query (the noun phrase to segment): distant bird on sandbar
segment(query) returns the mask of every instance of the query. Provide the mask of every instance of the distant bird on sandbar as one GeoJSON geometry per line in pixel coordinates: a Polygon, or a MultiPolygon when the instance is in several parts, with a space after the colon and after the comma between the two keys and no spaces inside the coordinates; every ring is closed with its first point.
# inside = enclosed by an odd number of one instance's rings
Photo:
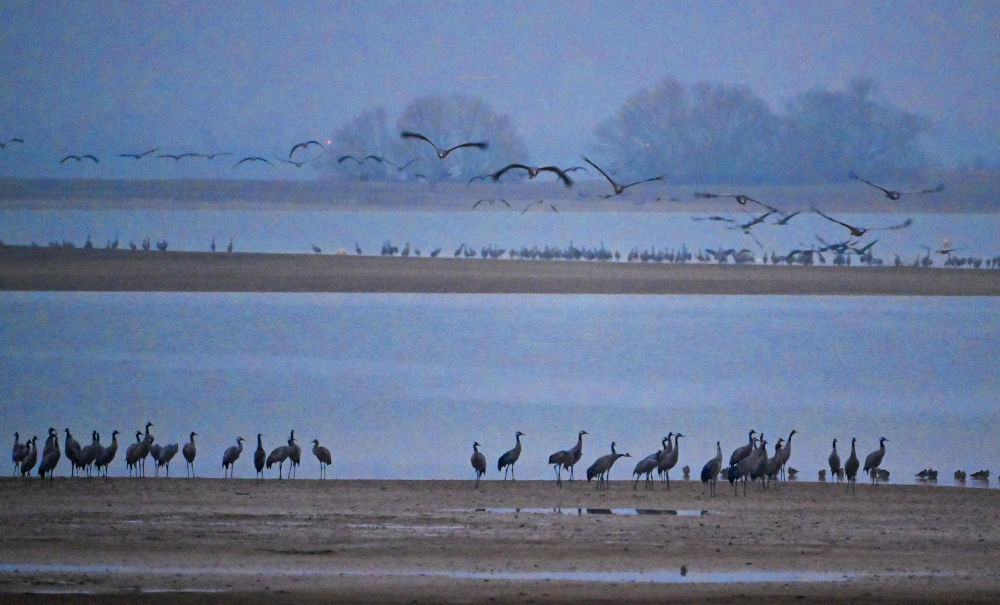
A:
{"type": "Polygon", "coordinates": [[[566,174],[563,170],[556,166],[551,166],[533,167],[518,163],[512,163],[489,175],[493,181],[497,181],[502,175],[511,170],[516,169],[521,169],[527,171],[530,180],[537,177],[540,172],[547,171],[556,174],[563,182],[566,187],[571,187],[574,183],[566,174]]]}
{"type": "Polygon", "coordinates": [[[141,159],[145,156],[158,151],[162,148],[154,148],[147,151],[140,153],[130,153],[118,154],[119,157],[126,157],[133,158],[137,160],[141,159]]]}
{"type": "Polygon", "coordinates": [[[0,142],[0,149],[2,149],[6,148],[9,144],[14,143],[18,143],[22,144],[24,143],[23,139],[19,138],[12,138],[5,142],[0,142]]]}
{"type": "Polygon", "coordinates": [[[821,216],[848,229],[853,237],[861,237],[866,233],[870,231],[881,230],[894,230],[909,227],[913,221],[909,218],[899,225],[885,227],[871,228],[864,228],[856,227],[833,218],[825,214],[815,207],[812,210],[821,216]]]}
{"type": "Polygon", "coordinates": [[[582,158],[589,164],[599,171],[609,182],[612,186],[614,191],[614,195],[618,195],[625,191],[628,188],[638,184],[653,181],[663,180],[663,175],[638,181],[624,185],[619,184],[614,180],[598,166],[587,158],[582,158]]]}
{"type": "Polygon", "coordinates": [[[898,200],[903,194],[921,194],[936,193],[942,191],[945,185],[941,184],[933,188],[911,191],[899,191],[891,190],[859,177],[855,172],[851,171],[849,174],[850,179],[858,180],[884,192],[885,196],[891,200],[898,200]]]}
{"type": "Polygon", "coordinates": [[[291,159],[295,151],[300,148],[304,149],[308,149],[308,145],[315,145],[319,146],[325,150],[325,147],[319,142],[315,140],[311,140],[303,142],[294,145],[291,149],[289,155],[289,159],[291,159]]]}
{"type": "Polygon", "coordinates": [[[60,165],[71,159],[80,162],[84,159],[90,159],[95,163],[99,163],[99,159],[92,155],[88,154],[83,156],[71,155],[67,155],[60,161],[60,165]]]}
{"type": "Polygon", "coordinates": [[[248,156],[238,161],[233,167],[234,168],[245,162],[252,162],[261,161],[273,167],[273,164],[265,158],[257,156],[248,156]]]}
{"type": "Polygon", "coordinates": [[[714,215],[713,216],[703,217],[692,217],[692,220],[697,221],[702,221],[706,220],[711,221],[719,221],[724,222],[735,223],[735,219],[714,215]]]}
{"type": "Polygon", "coordinates": [[[446,149],[439,148],[435,143],[425,136],[421,134],[409,131],[403,131],[400,136],[405,139],[410,138],[422,140],[433,146],[439,159],[444,159],[454,150],[466,147],[475,147],[483,150],[488,149],[489,145],[487,142],[465,142],[446,149]]]}
{"type": "Polygon", "coordinates": [[[471,458],[471,464],[474,469],[476,476],[476,487],[478,487],[480,478],[486,473],[486,459],[483,453],[479,452],[477,448],[482,446],[477,442],[474,442],[473,447],[474,451],[471,458]]]}
{"type": "Polygon", "coordinates": [[[321,248],[318,246],[314,244],[311,245],[313,252],[317,254],[321,254],[322,252],[321,248]]]}

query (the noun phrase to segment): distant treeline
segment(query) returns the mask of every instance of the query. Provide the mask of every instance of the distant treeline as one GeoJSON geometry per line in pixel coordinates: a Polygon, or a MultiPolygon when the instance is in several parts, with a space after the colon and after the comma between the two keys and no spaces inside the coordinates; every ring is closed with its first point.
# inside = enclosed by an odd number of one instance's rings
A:
{"type": "MultiPolygon", "coordinates": [[[[705,83],[685,85],[672,78],[630,97],[619,111],[596,129],[585,153],[625,178],[661,175],[671,184],[806,184],[844,181],[851,170],[881,179],[903,180],[917,177],[929,164],[919,149],[919,138],[930,130],[930,121],[893,105],[879,95],[874,80],[858,77],[843,92],[816,88],[792,99],[782,111],[776,111],[745,86],[705,83]]],[[[338,130],[332,148],[336,152],[321,167],[343,176],[369,180],[469,178],[492,171],[510,161],[528,162],[528,153],[510,118],[498,114],[483,100],[459,95],[448,97],[424,97],[411,102],[391,129],[385,109],[366,111],[338,130]],[[452,154],[444,162],[436,161],[432,148],[398,138],[400,130],[416,130],[445,145],[460,141],[485,140],[491,144],[489,152],[452,154]],[[346,153],[361,157],[372,154],[404,161],[421,158],[403,170],[373,159],[359,165],[355,160],[336,161],[346,153]]]]}

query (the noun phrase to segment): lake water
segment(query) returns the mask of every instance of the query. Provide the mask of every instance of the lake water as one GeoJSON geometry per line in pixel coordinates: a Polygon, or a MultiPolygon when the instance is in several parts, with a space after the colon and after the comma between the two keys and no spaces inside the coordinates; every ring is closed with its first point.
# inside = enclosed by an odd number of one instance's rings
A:
{"type": "MultiPolygon", "coordinates": [[[[626,255],[630,249],[679,249],[683,243],[695,255],[700,248],[749,248],[759,257],[762,252],[784,254],[796,248],[820,247],[817,235],[831,243],[845,240],[847,230],[809,212],[791,219],[787,226],[759,225],[752,231],[763,247],[741,231],[726,229],[726,223],[691,220],[707,213],[527,212],[514,211],[455,212],[172,211],[130,211],[0,210],[0,241],[17,244],[69,240],[81,246],[89,235],[95,246],[102,247],[117,234],[123,247],[132,239],[138,244],[147,236],[154,241],[167,240],[171,250],[207,250],[214,236],[221,251],[233,237],[235,250],[251,252],[310,252],[313,243],[329,254],[340,247],[354,254],[356,243],[367,254],[377,254],[387,239],[401,248],[408,242],[425,255],[441,246],[443,255],[451,255],[463,242],[478,250],[485,246],[515,247],[552,246],[606,247],[626,255]]],[[[948,242],[963,256],[995,257],[1000,254],[1000,215],[919,215],[839,214],[835,217],[861,227],[892,226],[912,217],[913,225],[904,229],[872,232],[860,240],[865,244],[878,239],[873,253],[889,265],[897,253],[907,262],[927,253],[923,246],[938,250],[948,242]]],[[[721,215],[748,222],[751,215],[735,210],[721,215]]],[[[939,268],[945,257],[932,254],[939,268]]]]}
{"type": "MultiPolygon", "coordinates": [[[[588,430],[580,472],[614,442],[637,458],[655,451],[668,431],[683,433],[679,466],[691,465],[695,478],[720,439],[726,457],[754,427],[772,441],[796,428],[791,464],[809,481],[825,466],[831,440],[838,437],[845,460],[853,437],[858,437],[860,457],[875,449],[881,435],[889,439],[884,465],[898,482],[927,466],[941,470],[943,486],[957,467],[972,473],[1000,459],[1000,441],[996,440],[1000,303],[997,298],[689,296],[282,294],[58,293],[0,293],[0,432],[44,436],[46,427],[69,428],[82,443],[94,428],[107,440],[116,428],[127,442],[149,419],[158,443],[184,441],[190,431],[198,431],[200,474],[221,477],[221,454],[239,435],[249,439],[236,476],[253,477],[252,452],[259,431],[268,450],[283,443],[292,428],[305,452],[300,478],[319,474],[308,442],[317,437],[333,454],[330,478],[471,478],[471,443],[479,440],[491,466],[486,478],[497,478],[495,459],[514,444],[514,431],[526,432],[517,478],[551,478],[548,454],[572,446],[580,429],[588,430]]],[[[636,458],[620,461],[611,479],[629,477],[636,458]]],[[[111,474],[125,474],[123,444],[111,474]]],[[[172,474],[184,476],[184,459],[176,457],[172,474]]],[[[64,458],[57,474],[69,472],[64,458]]]]}

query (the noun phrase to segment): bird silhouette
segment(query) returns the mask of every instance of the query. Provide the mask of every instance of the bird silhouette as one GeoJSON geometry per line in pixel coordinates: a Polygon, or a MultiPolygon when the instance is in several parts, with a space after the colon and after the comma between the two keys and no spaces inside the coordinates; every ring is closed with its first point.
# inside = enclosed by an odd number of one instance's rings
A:
{"type": "Polygon", "coordinates": [[[574,183],[566,174],[563,170],[556,166],[533,167],[517,163],[512,163],[489,175],[493,181],[497,181],[505,173],[513,169],[522,169],[528,172],[529,179],[533,179],[537,177],[540,172],[547,171],[556,174],[562,181],[566,187],[571,187],[574,183]]]}
{"type": "Polygon", "coordinates": [[[661,176],[650,178],[623,185],[619,184],[614,180],[598,166],[587,158],[582,158],[589,164],[599,171],[609,182],[612,186],[614,191],[614,195],[618,195],[625,191],[628,188],[638,184],[653,181],[661,180],[665,177],[661,176]]]}
{"type": "Polygon", "coordinates": [[[266,159],[262,157],[256,156],[248,156],[238,161],[233,167],[234,168],[245,162],[252,162],[261,161],[273,167],[273,164],[266,159]]]}
{"type": "Polygon", "coordinates": [[[304,149],[308,149],[308,145],[317,145],[324,149],[326,148],[319,142],[315,140],[307,141],[295,144],[291,149],[289,155],[289,159],[291,159],[295,151],[300,148],[304,149]]]}
{"type": "Polygon", "coordinates": [[[776,225],[783,226],[787,225],[789,220],[799,214],[802,211],[797,211],[790,214],[784,216],[772,224],[776,225]]]}
{"type": "Polygon", "coordinates": [[[940,184],[934,188],[911,191],[897,191],[888,189],[858,176],[855,172],[851,171],[849,174],[850,179],[858,180],[884,192],[885,196],[891,200],[898,200],[903,194],[921,194],[936,193],[941,191],[944,189],[944,185],[940,184]]]}
{"type": "Polygon", "coordinates": [[[24,143],[23,139],[19,138],[12,138],[5,142],[0,142],[0,149],[2,149],[6,148],[9,144],[14,143],[18,143],[22,144],[24,143]]]}
{"type": "Polygon", "coordinates": [[[287,160],[280,158],[274,158],[278,161],[288,164],[293,165],[297,168],[301,168],[305,164],[315,160],[321,156],[317,156],[303,161],[299,161],[287,160]]]}
{"type": "Polygon", "coordinates": [[[84,159],[90,159],[95,163],[99,163],[99,159],[92,155],[89,154],[81,156],[73,155],[68,155],[63,158],[60,162],[60,164],[64,163],[69,160],[72,159],[80,162],[84,159]]]}
{"type": "Polygon", "coordinates": [[[812,209],[818,214],[828,220],[847,228],[853,237],[861,237],[866,233],[870,231],[881,230],[894,230],[909,227],[913,221],[909,218],[901,224],[887,227],[865,228],[856,227],[833,218],[825,214],[815,207],[812,209]]]}
{"type": "Polygon", "coordinates": [[[465,147],[475,147],[483,150],[488,149],[489,145],[487,142],[467,142],[456,145],[450,148],[444,149],[438,147],[435,143],[425,136],[421,134],[409,131],[404,131],[400,134],[402,138],[412,138],[422,140],[428,143],[435,148],[436,153],[439,159],[444,159],[453,151],[465,147]]]}
{"type": "Polygon", "coordinates": [[[126,157],[133,158],[137,160],[141,159],[145,156],[160,150],[162,148],[154,148],[147,151],[140,153],[130,154],[132,153],[118,154],[119,157],[126,157]]]}
{"type": "Polygon", "coordinates": [[[748,201],[753,202],[762,206],[773,212],[781,212],[778,209],[742,194],[717,194],[705,192],[695,192],[693,197],[709,199],[720,198],[733,198],[741,205],[745,205],[748,201]]]}
{"type": "Polygon", "coordinates": [[[488,202],[491,206],[496,202],[501,202],[509,208],[511,207],[509,203],[504,199],[499,198],[497,199],[482,199],[478,200],[474,205],[473,203],[472,209],[474,209],[480,204],[484,202],[488,202]]]}
{"type": "Polygon", "coordinates": [[[177,154],[165,154],[157,155],[156,158],[167,158],[172,159],[176,162],[186,157],[200,157],[200,154],[188,152],[187,153],[177,154]]]}

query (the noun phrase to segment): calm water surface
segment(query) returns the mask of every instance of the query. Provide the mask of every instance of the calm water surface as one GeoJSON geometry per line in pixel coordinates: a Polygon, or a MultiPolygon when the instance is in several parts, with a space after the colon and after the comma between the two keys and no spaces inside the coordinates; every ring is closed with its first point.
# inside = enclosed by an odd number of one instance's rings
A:
{"type": "MultiPolygon", "coordinates": [[[[107,439],[116,428],[126,441],[150,419],[158,443],[184,441],[191,430],[199,432],[199,469],[205,476],[221,476],[221,452],[240,435],[249,440],[236,474],[253,477],[252,452],[259,431],[268,450],[283,443],[292,428],[306,452],[300,477],[318,474],[309,443],[315,437],[334,452],[329,477],[378,478],[468,478],[472,440],[482,443],[495,479],[495,459],[514,444],[514,431],[526,432],[518,478],[549,478],[548,454],[572,446],[578,429],[588,430],[581,470],[616,441],[619,449],[640,457],[655,451],[667,431],[683,432],[679,468],[689,464],[696,476],[720,439],[726,455],[746,440],[746,431],[755,427],[773,440],[796,428],[791,464],[810,480],[824,466],[832,438],[840,439],[845,460],[852,435],[859,439],[859,456],[875,449],[880,435],[889,439],[885,465],[899,481],[926,467],[940,469],[947,485],[955,468],[989,468],[1000,456],[996,437],[998,380],[996,344],[1000,335],[1000,300],[989,298],[601,296],[523,295],[356,295],[336,294],[2,293],[0,307],[0,432],[44,436],[46,427],[70,428],[82,443],[95,428],[107,439]]],[[[628,478],[635,460],[625,460],[611,472],[614,479],[628,478]]],[[[183,459],[176,458],[172,472],[183,474],[183,459]]],[[[111,473],[125,474],[120,455],[111,473]]]]}

